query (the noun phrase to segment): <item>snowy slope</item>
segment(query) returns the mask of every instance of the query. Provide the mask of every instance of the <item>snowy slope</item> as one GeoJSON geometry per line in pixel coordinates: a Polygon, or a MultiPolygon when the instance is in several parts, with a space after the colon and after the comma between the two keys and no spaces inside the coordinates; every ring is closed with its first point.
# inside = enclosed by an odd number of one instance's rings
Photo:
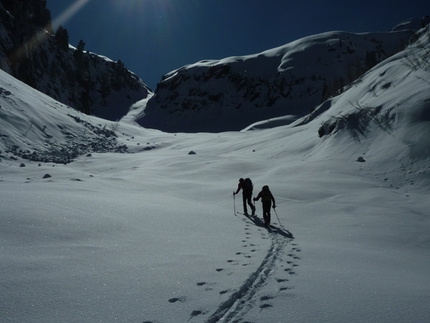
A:
{"type": "Polygon", "coordinates": [[[114,151],[126,153],[127,149],[123,144],[119,144],[116,139],[117,136],[114,131],[118,123],[95,118],[89,118],[85,115],[52,99],[29,87],[0,70],[2,82],[0,93],[2,101],[0,110],[1,124],[0,158],[22,158],[33,161],[42,162],[68,163],[76,157],[89,153],[114,151]]]}
{"type": "Polygon", "coordinates": [[[310,322],[429,322],[430,281],[428,276],[430,239],[429,194],[430,155],[428,150],[429,110],[429,30],[423,30],[420,39],[405,51],[378,65],[346,92],[324,103],[311,114],[288,125],[262,129],[262,122],[246,131],[176,135],[142,128],[130,122],[140,111],[135,105],[131,116],[115,123],[83,115],[43,95],[0,71],[0,278],[0,322],[17,322],[310,322]],[[277,213],[272,212],[273,227],[269,231],[261,224],[261,206],[257,204],[257,219],[248,219],[232,211],[242,209],[240,197],[231,198],[239,177],[252,177],[257,193],[264,184],[269,184],[277,202],[277,213]],[[63,156],[61,163],[55,163],[57,156],[63,156]],[[102,151],[102,142],[111,148],[102,151]],[[44,155],[47,161],[35,158],[44,155]]]}

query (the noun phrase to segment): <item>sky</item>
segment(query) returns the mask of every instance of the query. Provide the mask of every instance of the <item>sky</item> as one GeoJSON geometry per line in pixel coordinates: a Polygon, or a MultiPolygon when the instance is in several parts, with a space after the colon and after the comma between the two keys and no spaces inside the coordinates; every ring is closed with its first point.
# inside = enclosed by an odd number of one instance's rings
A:
{"type": "Polygon", "coordinates": [[[316,0],[300,1],[278,0],[261,1],[257,0],[81,0],[64,0],[60,1],[48,0],[47,7],[51,12],[54,28],[61,25],[68,30],[70,44],[76,46],[81,39],[86,43],[85,49],[115,60],[121,60],[129,70],[134,71],[153,91],[163,75],[182,66],[206,59],[220,59],[224,57],[254,54],[283,45],[303,37],[323,32],[337,30],[353,32],[388,31],[402,21],[414,17],[421,17],[430,13],[430,2],[426,0],[394,1],[387,0],[371,1],[322,1],[316,0]]]}

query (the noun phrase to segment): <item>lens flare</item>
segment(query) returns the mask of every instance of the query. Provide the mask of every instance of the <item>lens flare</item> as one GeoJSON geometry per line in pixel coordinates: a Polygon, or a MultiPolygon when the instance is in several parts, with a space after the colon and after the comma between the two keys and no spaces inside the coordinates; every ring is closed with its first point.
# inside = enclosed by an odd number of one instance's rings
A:
{"type": "Polygon", "coordinates": [[[77,0],[58,17],[54,19],[53,24],[54,26],[58,26],[64,24],[79,12],[87,3],[91,1],[92,0],[77,0]]]}
{"type": "MultiPolygon", "coordinates": [[[[25,60],[29,53],[34,51],[40,46],[44,43],[49,36],[48,30],[52,30],[52,26],[57,26],[66,22],[79,12],[90,0],[77,0],[66,10],[57,18],[43,30],[39,32],[33,37],[14,50],[7,58],[9,64],[14,65],[21,62],[25,60]]],[[[2,61],[1,66],[5,65],[4,61],[2,61]]]]}

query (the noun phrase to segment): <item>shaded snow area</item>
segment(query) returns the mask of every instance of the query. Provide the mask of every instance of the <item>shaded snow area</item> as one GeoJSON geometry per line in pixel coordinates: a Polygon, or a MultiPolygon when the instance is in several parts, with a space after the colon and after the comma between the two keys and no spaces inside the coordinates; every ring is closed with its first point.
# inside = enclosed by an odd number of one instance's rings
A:
{"type": "MultiPolygon", "coordinates": [[[[365,33],[329,32],[306,37],[276,48],[252,55],[230,57],[218,60],[206,60],[184,66],[165,75],[151,98],[144,101],[145,113],[137,122],[144,127],[158,129],[168,132],[215,132],[238,131],[262,120],[275,119],[288,115],[293,116],[297,119],[306,115],[327,98],[338,94],[352,82],[379,62],[404,49],[414,31],[407,29],[394,32],[365,33]]],[[[289,121],[284,118],[281,122],[285,124],[289,121]]]]}
{"type": "Polygon", "coordinates": [[[422,41],[375,67],[344,93],[325,102],[308,115],[287,125],[257,123],[241,132],[171,134],[142,128],[132,122],[139,112],[135,106],[127,118],[115,123],[80,114],[31,89],[0,70],[0,322],[130,322],[143,323],[210,322],[328,322],[363,322],[430,322],[430,250],[429,185],[430,181],[429,142],[430,119],[429,64],[425,54],[429,35],[424,33],[422,41]],[[263,185],[269,185],[277,203],[270,229],[263,226],[261,204],[257,202],[256,217],[243,217],[241,195],[233,196],[239,177],[252,177],[255,197],[263,185]]]}

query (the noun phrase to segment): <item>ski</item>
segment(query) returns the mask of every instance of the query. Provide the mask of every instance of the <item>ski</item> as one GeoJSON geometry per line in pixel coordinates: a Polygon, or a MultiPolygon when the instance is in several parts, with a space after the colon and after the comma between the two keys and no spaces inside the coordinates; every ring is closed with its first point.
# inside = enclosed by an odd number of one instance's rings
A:
{"type": "Polygon", "coordinates": [[[243,213],[243,212],[238,211],[235,213],[243,215],[247,217],[256,217],[257,215],[256,214],[252,215],[243,213]]]}

